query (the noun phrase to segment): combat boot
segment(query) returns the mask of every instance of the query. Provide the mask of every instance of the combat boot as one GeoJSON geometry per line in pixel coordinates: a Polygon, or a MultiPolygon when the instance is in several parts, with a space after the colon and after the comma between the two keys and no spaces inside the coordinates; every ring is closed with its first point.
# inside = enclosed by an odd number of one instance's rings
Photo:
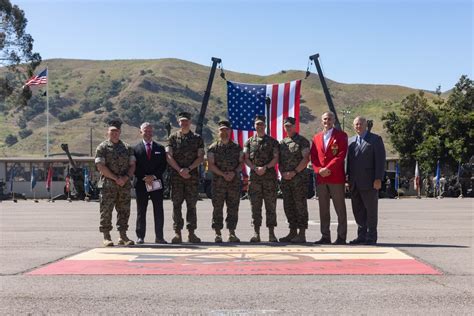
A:
{"type": "Polygon", "coordinates": [[[114,245],[111,238],[110,232],[103,232],[104,239],[103,242],[104,247],[110,247],[114,246],[114,245]]]}
{"type": "Polygon", "coordinates": [[[235,230],[230,229],[229,231],[229,235],[228,242],[240,243],[240,239],[236,236],[235,231],[235,230]]]}
{"type": "Polygon", "coordinates": [[[297,229],[295,228],[290,228],[290,231],[288,235],[279,239],[280,242],[291,242],[293,238],[295,238],[297,235],[297,229]]]}
{"type": "Polygon", "coordinates": [[[195,235],[194,230],[191,230],[190,228],[188,236],[188,241],[191,243],[200,243],[201,241],[201,239],[197,236],[195,235]]]}
{"type": "Polygon", "coordinates": [[[304,228],[300,228],[299,233],[292,239],[291,240],[292,243],[306,243],[305,230],[304,228]]]}
{"type": "Polygon", "coordinates": [[[274,233],[274,227],[269,227],[269,242],[278,242],[278,240],[274,233]]]}
{"type": "Polygon", "coordinates": [[[260,229],[259,227],[255,227],[254,230],[254,235],[250,240],[250,242],[256,243],[261,241],[260,236],[260,229]]]}
{"type": "Polygon", "coordinates": [[[171,243],[174,244],[180,244],[182,243],[182,239],[181,230],[175,230],[175,236],[172,238],[171,243]]]}
{"type": "Polygon", "coordinates": [[[129,246],[134,245],[134,241],[129,239],[126,233],[126,231],[120,231],[120,237],[118,241],[118,245],[120,245],[129,246]]]}
{"type": "Polygon", "coordinates": [[[219,229],[215,229],[216,234],[215,237],[215,243],[222,243],[223,241],[221,233],[221,230],[219,229]]]}

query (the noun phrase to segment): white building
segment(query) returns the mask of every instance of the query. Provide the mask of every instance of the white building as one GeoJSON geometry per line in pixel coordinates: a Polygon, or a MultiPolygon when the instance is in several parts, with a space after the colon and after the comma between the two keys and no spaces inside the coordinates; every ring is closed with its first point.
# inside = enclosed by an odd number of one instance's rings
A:
{"type": "MultiPolygon", "coordinates": [[[[65,181],[70,165],[66,155],[46,158],[14,157],[0,158],[0,182],[4,182],[3,189],[3,194],[11,194],[11,184],[10,180],[12,172],[14,169],[13,188],[13,192],[23,194],[28,198],[33,198],[35,193],[36,198],[49,198],[51,193],[53,197],[64,193],[65,181]],[[52,166],[53,174],[50,194],[46,188],[46,182],[49,166],[52,166]],[[31,191],[31,170],[35,167],[36,181],[35,192],[31,191]]],[[[99,176],[95,166],[93,157],[72,157],[77,167],[88,168],[91,181],[97,180],[99,176]]]]}

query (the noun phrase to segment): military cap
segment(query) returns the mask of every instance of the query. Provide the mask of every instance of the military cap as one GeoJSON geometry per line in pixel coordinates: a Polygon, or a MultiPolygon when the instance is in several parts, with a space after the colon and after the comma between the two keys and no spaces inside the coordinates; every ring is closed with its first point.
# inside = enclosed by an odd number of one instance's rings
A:
{"type": "Polygon", "coordinates": [[[226,128],[230,129],[231,127],[231,125],[229,121],[225,120],[222,120],[218,122],[218,125],[219,129],[226,128]]]}
{"type": "Polygon", "coordinates": [[[178,120],[190,120],[191,118],[191,114],[188,112],[180,112],[178,115],[178,120]]]}
{"type": "Polygon", "coordinates": [[[291,125],[295,125],[295,118],[291,117],[287,117],[286,119],[285,117],[284,124],[284,125],[291,124],[291,125]]]}
{"type": "Polygon", "coordinates": [[[263,115],[256,115],[255,119],[255,123],[260,122],[266,123],[266,117],[263,115]]]}
{"type": "Polygon", "coordinates": [[[114,120],[110,120],[108,123],[109,128],[114,129],[119,129],[119,130],[121,129],[122,121],[117,119],[112,119],[114,120]]]}

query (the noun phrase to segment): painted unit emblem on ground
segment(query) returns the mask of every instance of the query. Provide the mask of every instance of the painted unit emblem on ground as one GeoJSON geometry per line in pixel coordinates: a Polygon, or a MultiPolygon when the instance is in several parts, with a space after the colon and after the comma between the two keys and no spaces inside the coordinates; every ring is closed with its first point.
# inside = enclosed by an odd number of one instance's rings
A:
{"type": "Polygon", "coordinates": [[[174,247],[164,247],[98,248],[87,251],[37,269],[28,274],[33,275],[138,275],[142,274],[159,275],[309,275],[322,275],[326,274],[339,275],[349,274],[374,275],[405,274],[442,274],[435,269],[394,248],[388,247],[255,247],[248,246],[230,247],[218,247],[213,246],[196,248],[174,247]]]}

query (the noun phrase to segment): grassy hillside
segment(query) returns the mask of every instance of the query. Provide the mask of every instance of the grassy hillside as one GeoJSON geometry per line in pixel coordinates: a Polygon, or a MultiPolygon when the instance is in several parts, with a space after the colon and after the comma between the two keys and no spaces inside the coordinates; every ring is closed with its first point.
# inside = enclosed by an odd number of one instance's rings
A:
{"type": "MultiPolygon", "coordinates": [[[[176,113],[185,110],[191,112],[196,123],[204,91],[206,87],[209,74],[209,67],[177,59],[143,60],[122,60],[100,61],[55,59],[45,61],[38,69],[48,66],[49,71],[50,123],[51,153],[61,153],[60,144],[64,142],[69,143],[70,151],[87,154],[90,149],[90,132],[92,127],[93,148],[104,139],[106,127],[104,122],[111,117],[119,117],[126,123],[123,127],[123,139],[132,144],[138,142],[138,125],[146,119],[156,125],[156,138],[163,143],[166,134],[165,125],[169,120],[176,129],[176,113]]],[[[36,89],[27,109],[19,109],[13,104],[6,104],[7,110],[0,115],[0,156],[33,156],[44,155],[46,134],[45,97],[36,89]],[[9,134],[17,135],[19,142],[8,147],[4,138],[9,134]],[[22,130],[31,130],[32,134],[23,138],[17,134],[22,130]]],[[[374,131],[385,136],[380,118],[383,113],[397,108],[404,97],[417,91],[406,87],[385,85],[345,84],[327,80],[339,116],[342,121],[341,110],[346,109],[352,111],[346,118],[346,131],[352,135],[351,127],[353,118],[357,115],[364,115],[374,120],[374,131]]],[[[317,74],[312,74],[309,78],[303,81],[301,94],[302,98],[301,118],[303,135],[309,137],[320,129],[319,115],[328,108],[317,74]]],[[[208,144],[211,140],[218,121],[226,117],[226,85],[217,72],[215,78],[207,113],[203,136],[208,144]]],[[[275,83],[304,78],[304,71],[285,71],[267,76],[260,76],[226,71],[227,80],[254,83],[275,83]]],[[[427,93],[429,99],[434,95],[427,93]]]]}

